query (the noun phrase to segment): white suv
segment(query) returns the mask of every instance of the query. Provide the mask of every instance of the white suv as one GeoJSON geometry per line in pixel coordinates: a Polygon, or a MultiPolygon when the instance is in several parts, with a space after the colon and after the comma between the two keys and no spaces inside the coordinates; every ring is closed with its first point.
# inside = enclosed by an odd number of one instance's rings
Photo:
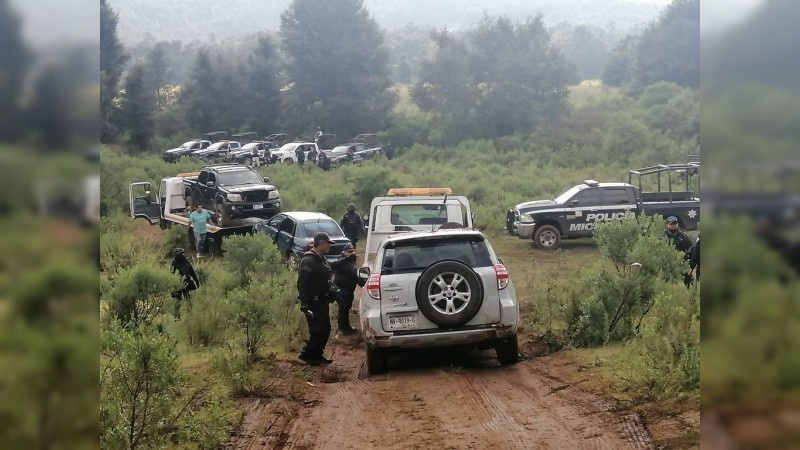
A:
{"type": "Polygon", "coordinates": [[[371,264],[360,269],[359,276],[367,280],[360,303],[360,321],[366,344],[367,367],[371,375],[387,371],[387,353],[393,348],[420,348],[459,345],[474,345],[480,348],[494,348],[502,365],[517,363],[519,357],[517,336],[519,309],[513,285],[505,267],[495,254],[486,237],[478,231],[465,229],[395,234],[383,240],[371,264]]]}

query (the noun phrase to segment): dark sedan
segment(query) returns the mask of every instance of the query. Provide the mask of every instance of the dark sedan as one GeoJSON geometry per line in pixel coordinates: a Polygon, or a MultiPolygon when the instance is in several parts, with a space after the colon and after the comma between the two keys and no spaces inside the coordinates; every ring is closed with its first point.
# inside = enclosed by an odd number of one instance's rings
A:
{"type": "Polygon", "coordinates": [[[312,243],[314,235],[319,232],[326,232],[333,242],[329,254],[325,257],[329,260],[335,260],[339,258],[346,244],[350,243],[335,220],[324,214],[316,212],[286,212],[278,214],[271,218],[256,225],[256,232],[268,234],[278,246],[279,251],[293,267],[297,265],[307,246],[312,243]]]}

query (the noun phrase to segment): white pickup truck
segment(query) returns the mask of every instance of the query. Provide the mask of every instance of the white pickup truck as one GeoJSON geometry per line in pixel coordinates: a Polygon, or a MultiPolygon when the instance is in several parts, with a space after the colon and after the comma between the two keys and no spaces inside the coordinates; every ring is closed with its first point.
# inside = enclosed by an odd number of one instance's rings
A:
{"type": "Polygon", "coordinates": [[[420,231],[433,231],[445,224],[457,224],[465,228],[473,228],[473,214],[470,208],[469,200],[463,196],[453,196],[450,188],[394,188],[387,191],[387,196],[374,198],[370,207],[370,212],[363,218],[367,228],[366,252],[363,266],[368,266],[373,259],[383,240],[390,236],[401,232],[420,231]]]}

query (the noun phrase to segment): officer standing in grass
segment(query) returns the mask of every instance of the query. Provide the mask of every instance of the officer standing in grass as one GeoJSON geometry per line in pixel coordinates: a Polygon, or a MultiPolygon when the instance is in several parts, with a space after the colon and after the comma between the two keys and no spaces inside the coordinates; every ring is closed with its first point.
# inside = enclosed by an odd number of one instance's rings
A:
{"type": "Polygon", "coordinates": [[[346,205],[347,211],[341,218],[340,225],[345,235],[351,242],[355,249],[358,239],[358,237],[364,228],[363,222],[360,216],[356,211],[356,204],[350,203],[346,205]]]}
{"type": "Polygon", "coordinates": [[[176,318],[180,319],[180,311],[181,301],[185,299],[189,300],[191,291],[195,290],[200,286],[200,281],[190,261],[186,257],[184,248],[176,248],[174,252],[174,257],[171,263],[171,271],[178,274],[182,277],[183,287],[176,291],[172,292],[171,296],[176,300],[175,309],[176,318]]]}
{"type": "MultiPolygon", "coordinates": [[[[669,216],[666,221],[667,223],[667,227],[664,234],[665,237],[671,240],[676,250],[682,253],[685,261],[689,261],[691,257],[691,252],[693,245],[692,241],[686,233],[679,229],[678,219],[674,216],[669,216]]],[[[693,278],[691,272],[689,272],[684,274],[684,283],[687,287],[691,285],[693,278]]]]}
{"type": "Polygon", "coordinates": [[[303,255],[298,268],[298,277],[297,286],[300,305],[307,322],[309,334],[309,338],[298,358],[312,366],[334,362],[324,356],[324,350],[329,338],[331,327],[329,315],[329,303],[338,300],[338,288],[330,281],[333,270],[344,264],[355,260],[355,255],[346,256],[330,265],[324,256],[330,251],[332,241],[327,233],[321,232],[315,235],[313,239],[313,247],[303,255]]]}

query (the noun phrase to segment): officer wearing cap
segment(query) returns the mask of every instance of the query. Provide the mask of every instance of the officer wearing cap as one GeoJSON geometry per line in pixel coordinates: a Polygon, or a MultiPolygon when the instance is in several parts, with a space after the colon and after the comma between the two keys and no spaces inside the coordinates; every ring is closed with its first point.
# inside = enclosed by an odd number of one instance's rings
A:
{"type": "Polygon", "coordinates": [[[355,255],[349,255],[329,264],[325,257],[330,251],[332,241],[327,233],[321,232],[314,235],[312,248],[304,254],[299,263],[297,285],[299,302],[307,322],[309,334],[309,338],[298,358],[312,366],[334,362],[323,355],[331,330],[329,315],[329,302],[336,301],[338,297],[337,289],[331,281],[332,271],[338,267],[351,261],[355,261],[355,255]]]}
{"type": "Polygon", "coordinates": [[[358,240],[358,236],[364,228],[362,219],[356,211],[356,205],[352,203],[346,204],[347,212],[341,217],[340,225],[345,235],[351,242],[355,248],[358,240]]]}
{"type": "Polygon", "coordinates": [[[349,312],[352,306],[354,298],[354,292],[357,285],[363,287],[367,282],[359,278],[355,264],[357,257],[355,253],[355,247],[351,244],[347,244],[343,251],[343,255],[348,257],[345,263],[339,265],[334,272],[334,283],[339,289],[337,324],[337,332],[340,334],[351,335],[357,332],[350,324],[349,319],[349,312]]]}
{"type": "Polygon", "coordinates": [[[666,220],[667,227],[665,231],[665,236],[671,240],[676,249],[685,255],[688,260],[689,253],[693,245],[691,240],[686,233],[680,230],[677,217],[673,216],[669,216],[666,220]]]}

